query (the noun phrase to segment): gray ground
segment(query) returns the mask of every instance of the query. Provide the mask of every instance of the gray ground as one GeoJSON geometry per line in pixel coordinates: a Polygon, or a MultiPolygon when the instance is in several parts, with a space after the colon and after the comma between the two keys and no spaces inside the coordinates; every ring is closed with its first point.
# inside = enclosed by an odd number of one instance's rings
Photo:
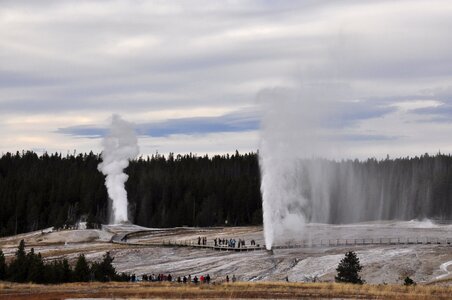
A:
{"type": "MultiPolygon", "coordinates": [[[[85,253],[89,260],[98,260],[106,251],[110,251],[115,258],[115,267],[120,272],[128,272],[137,274],[170,273],[174,276],[209,274],[216,280],[223,280],[225,276],[234,274],[241,280],[253,281],[262,280],[283,280],[287,275],[290,281],[311,281],[315,279],[322,281],[333,281],[336,267],[346,251],[356,251],[363,267],[362,276],[368,283],[400,283],[407,276],[424,283],[452,278],[452,245],[444,244],[376,245],[342,246],[329,246],[306,248],[273,250],[273,254],[267,251],[238,252],[174,247],[155,247],[116,245],[109,242],[114,234],[144,229],[131,225],[107,226],[102,230],[81,230],[46,233],[41,231],[14,237],[0,239],[0,246],[8,257],[12,257],[20,239],[23,238],[47,259],[67,257],[74,262],[79,253],[85,253]]],[[[437,225],[429,221],[420,222],[410,221],[408,222],[378,222],[343,225],[310,224],[290,243],[299,243],[301,239],[309,239],[314,243],[324,240],[349,239],[403,239],[441,241],[452,240],[452,225],[437,225]]],[[[214,238],[226,238],[245,239],[248,245],[252,238],[259,244],[264,245],[262,227],[186,228],[156,229],[145,235],[127,240],[136,243],[153,243],[167,241],[192,242],[197,243],[197,236],[206,236],[211,244],[214,238]]],[[[279,240],[280,245],[288,242],[279,240]]]]}

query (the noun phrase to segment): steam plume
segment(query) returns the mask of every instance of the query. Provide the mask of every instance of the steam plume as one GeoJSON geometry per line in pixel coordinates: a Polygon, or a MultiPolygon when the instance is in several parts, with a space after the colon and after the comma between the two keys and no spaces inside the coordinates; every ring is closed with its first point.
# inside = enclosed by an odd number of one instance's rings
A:
{"type": "MultiPolygon", "coordinates": [[[[329,209],[327,202],[318,202],[312,203],[303,192],[309,184],[301,171],[307,167],[303,162],[306,158],[331,156],[331,150],[337,151],[339,149],[324,126],[331,120],[331,116],[337,111],[338,106],[336,98],[340,100],[344,89],[339,85],[329,85],[327,89],[322,85],[308,85],[299,90],[281,88],[262,91],[258,98],[262,106],[261,139],[259,156],[262,176],[261,186],[263,206],[264,235],[267,249],[271,249],[276,239],[283,240],[302,235],[305,223],[310,221],[312,215],[320,212],[327,213],[329,209]]],[[[312,170],[309,175],[316,174],[317,165],[313,165],[312,170]]]]}
{"type": "Polygon", "coordinates": [[[128,209],[127,194],[124,185],[129,177],[123,171],[129,164],[129,160],[134,158],[138,155],[139,151],[137,143],[137,138],[132,124],[124,120],[118,115],[113,115],[109,134],[103,139],[102,144],[103,148],[102,157],[103,162],[98,165],[98,169],[106,176],[106,185],[111,203],[111,210],[110,223],[116,224],[128,221],[128,209]]]}

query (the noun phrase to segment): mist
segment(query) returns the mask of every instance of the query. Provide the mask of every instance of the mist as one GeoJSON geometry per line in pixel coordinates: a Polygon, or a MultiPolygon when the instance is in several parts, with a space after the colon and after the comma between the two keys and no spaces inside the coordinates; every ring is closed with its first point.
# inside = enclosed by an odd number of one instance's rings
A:
{"type": "Polygon", "coordinates": [[[109,132],[102,141],[103,150],[101,156],[103,161],[98,166],[99,171],[106,175],[105,184],[107,189],[111,207],[110,212],[110,223],[114,224],[123,223],[128,221],[128,206],[127,193],[125,189],[125,183],[128,179],[128,175],[124,173],[124,169],[129,165],[129,161],[137,156],[139,152],[137,137],[132,123],[125,121],[118,115],[113,115],[111,121],[109,132]]]}
{"type": "MultiPolygon", "coordinates": [[[[346,183],[351,203],[358,203],[358,193],[354,191],[358,187],[353,180],[355,176],[352,170],[342,170],[341,165],[337,166],[340,170],[332,173],[331,166],[325,159],[340,159],[351,155],[347,145],[348,134],[346,130],[350,122],[355,122],[354,117],[365,114],[362,109],[368,104],[356,99],[351,88],[344,83],[331,81],[306,84],[297,89],[285,88],[268,89],[259,93],[258,100],[262,110],[259,157],[262,177],[261,189],[263,201],[263,210],[264,232],[267,247],[269,250],[277,238],[281,240],[305,236],[304,225],[308,222],[331,222],[330,213],[332,207],[338,207],[331,200],[331,189],[339,180],[332,174],[347,175],[350,181],[346,183]]],[[[356,210],[352,210],[346,217],[340,219],[341,222],[349,222],[360,219],[353,215],[356,210]]],[[[375,112],[380,108],[370,107],[375,112]]]]}

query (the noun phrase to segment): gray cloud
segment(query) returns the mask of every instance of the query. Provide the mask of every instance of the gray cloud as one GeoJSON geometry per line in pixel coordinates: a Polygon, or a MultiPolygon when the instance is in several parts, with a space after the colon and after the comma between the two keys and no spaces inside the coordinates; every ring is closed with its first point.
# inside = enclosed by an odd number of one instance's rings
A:
{"type": "MultiPolygon", "coordinates": [[[[172,119],[159,122],[147,123],[140,123],[135,126],[137,133],[143,136],[158,137],[165,137],[178,134],[191,135],[198,135],[214,133],[254,131],[259,128],[259,121],[258,116],[255,112],[245,111],[240,111],[216,117],[199,117],[172,119]]],[[[73,126],[57,129],[58,133],[81,137],[92,137],[96,138],[104,136],[107,132],[107,128],[87,125],[83,126],[73,126]]]]}
{"type": "Polygon", "coordinates": [[[347,134],[349,135],[344,135],[340,137],[341,140],[353,142],[364,142],[371,141],[375,142],[382,141],[392,141],[397,140],[403,138],[402,136],[391,136],[385,135],[365,134],[358,134],[352,135],[354,134],[347,134]]]}
{"type": "MultiPolygon", "coordinates": [[[[239,111],[244,107],[256,106],[256,94],[262,89],[280,86],[298,87],[319,82],[343,82],[350,88],[348,92],[331,100],[337,113],[328,122],[331,128],[357,128],[367,122],[382,119],[392,114],[401,113],[393,104],[415,100],[435,100],[443,102],[442,106],[412,110],[407,112],[437,122],[449,119],[452,92],[448,86],[452,75],[452,41],[449,37],[452,24],[452,4],[440,1],[380,1],[376,2],[352,1],[242,1],[238,2],[204,1],[31,1],[2,1],[0,13],[0,115],[9,125],[0,137],[24,135],[32,135],[10,118],[39,119],[54,115],[83,118],[88,112],[91,118],[82,123],[100,124],[105,116],[114,112],[122,113],[144,126],[141,130],[147,135],[154,130],[161,137],[177,134],[202,134],[208,132],[240,132],[257,129],[257,121],[230,115],[217,116],[215,108],[225,108],[229,111],[239,111]],[[202,116],[191,115],[184,118],[175,118],[165,112],[172,110],[184,111],[195,108],[204,109],[202,116]],[[161,123],[143,120],[136,116],[147,111],[162,112],[161,123]]],[[[40,129],[43,134],[58,128],[69,136],[97,136],[103,134],[100,127],[69,125],[56,120],[51,124],[32,124],[35,130],[40,129]]],[[[373,139],[404,136],[407,132],[390,134],[376,131],[373,139]]],[[[25,144],[22,147],[45,147],[25,144]]]]}
{"type": "Polygon", "coordinates": [[[448,123],[452,123],[452,103],[447,103],[449,104],[443,104],[433,107],[429,107],[416,109],[412,110],[413,113],[426,117],[422,119],[421,118],[420,122],[425,122],[448,123]]]}
{"type": "Polygon", "coordinates": [[[346,102],[338,103],[335,114],[331,116],[326,121],[326,125],[330,127],[338,128],[354,126],[358,122],[376,118],[380,118],[390,113],[396,112],[397,108],[383,105],[377,102],[365,101],[359,101],[357,102],[346,102]]]}

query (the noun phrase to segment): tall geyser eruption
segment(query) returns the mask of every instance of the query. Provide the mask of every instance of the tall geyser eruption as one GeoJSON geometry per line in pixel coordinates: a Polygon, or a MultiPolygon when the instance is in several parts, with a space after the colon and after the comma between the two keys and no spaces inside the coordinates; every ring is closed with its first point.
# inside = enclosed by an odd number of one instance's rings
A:
{"type": "MultiPolygon", "coordinates": [[[[261,187],[263,202],[263,216],[265,240],[267,249],[271,249],[276,237],[283,238],[288,238],[299,235],[303,230],[304,225],[313,208],[308,198],[303,193],[304,187],[304,178],[302,178],[301,166],[298,162],[302,159],[314,155],[326,154],[331,148],[324,147],[329,138],[325,134],[322,125],[334,108],[334,97],[340,97],[343,88],[325,89],[321,86],[308,86],[301,90],[294,90],[282,88],[262,91],[258,96],[262,109],[261,132],[261,141],[259,154],[262,178],[261,187]]],[[[317,207],[319,211],[329,207],[317,207]]],[[[325,205],[320,202],[316,205],[325,205]]]]}
{"type": "Polygon", "coordinates": [[[107,177],[105,182],[110,200],[111,208],[110,223],[116,224],[123,223],[128,221],[128,208],[127,193],[125,189],[125,183],[128,179],[128,175],[124,173],[124,169],[129,165],[129,161],[137,156],[139,152],[137,141],[137,137],[132,124],[124,120],[118,115],[113,115],[109,132],[102,141],[103,151],[101,155],[103,161],[98,165],[98,169],[107,177]]]}
{"type": "MultiPolygon", "coordinates": [[[[355,96],[346,85],[325,83],[305,85],[298,90],[281,88],[262,91],[258,98],[262,106],[261,129],[261,140],[259,154],[261,173],[261,184],[265,243],[269,250],[275,243],[292,239],[309,238],[309,233],[303,230],[305,223],[332,223],[339,224],[381,220],[407,220],[429,218],[448,220],[452,219],[452,208],[450,204],[450,188],[445,188],[450,184],[444,181],[450,169],[450,156],[433,158],[425,155],[415,158],[411,161],[398,159],[394,160],[369,158],[365,160],[357,160],[352,153],[357,144],[364,140],[371,152],[373,146],[381,142],[380,136],[375,136],[375,142],[371,144],[373,136],[367,132],[363,135],[358,129],[360,118],[367,120],[394,112],[394,108],[362,100],[355,96]]],[[[373,153],[365,153],[369,157],[373,157],[373,153]]]]}

